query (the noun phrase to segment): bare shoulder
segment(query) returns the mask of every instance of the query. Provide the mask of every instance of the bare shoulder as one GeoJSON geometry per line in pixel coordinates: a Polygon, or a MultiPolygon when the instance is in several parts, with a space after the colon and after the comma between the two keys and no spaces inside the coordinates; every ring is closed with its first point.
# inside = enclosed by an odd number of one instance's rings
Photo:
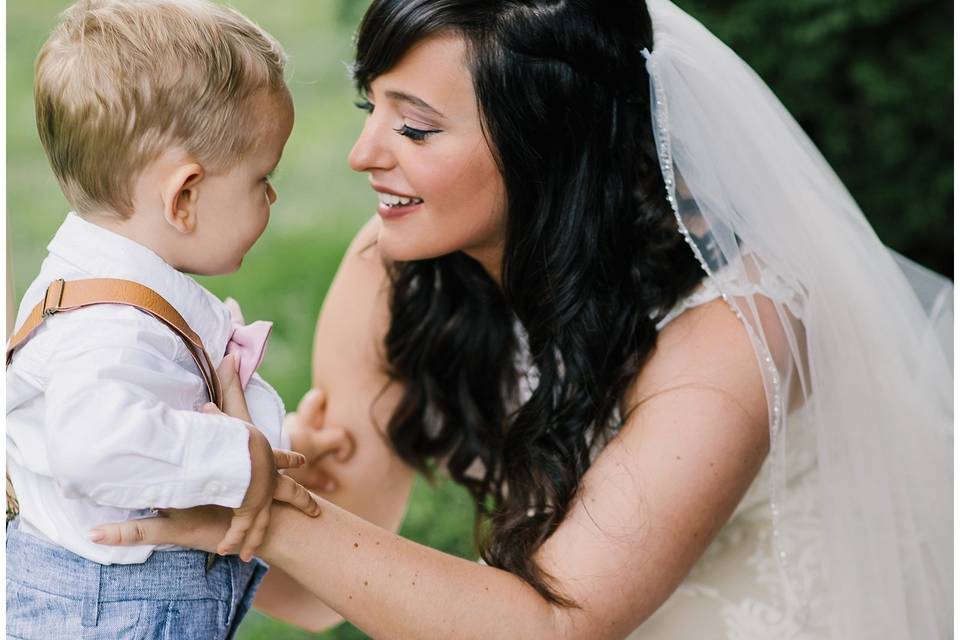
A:
{"type": "Polygon", "coordinates": [[[632,409],[664,392],[686,389],[692,392],[715,392],[740,406],[750,424],[767,428],[767,411],[763,384],[755,352],[743,323],[723,299],[717,299],[687,310],[665,326],[660,334],[655,348],[624,399],[625,415],[632,409]]]}
{"type": "Polygon", "coordinates": [[[623,399],[625,424],[587,471],[565,520],[538,552],[538,559],[582,608],[562,615],[560,624],[574,631],[603,627],[611,637],[623,637],[655,611],[677,587],[730,516],[758,472],[768,450],[765,401],[760,370],[744,325],[722,299],[686,311],[665,327],[651,356],[623,399]]]}

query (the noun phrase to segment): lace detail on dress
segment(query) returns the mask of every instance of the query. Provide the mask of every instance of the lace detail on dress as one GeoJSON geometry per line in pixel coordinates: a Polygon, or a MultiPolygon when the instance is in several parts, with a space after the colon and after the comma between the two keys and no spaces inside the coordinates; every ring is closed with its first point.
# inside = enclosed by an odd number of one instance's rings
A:
{"type": "Polygon", "coordinates": [[[657,330],[661,330],[670,322],[688,309],[696,307],[718,298],[722,295],[714,281],[708,277],[704,277],[700,284],[687,296],[679,301],[656,326],[657,330]]]}

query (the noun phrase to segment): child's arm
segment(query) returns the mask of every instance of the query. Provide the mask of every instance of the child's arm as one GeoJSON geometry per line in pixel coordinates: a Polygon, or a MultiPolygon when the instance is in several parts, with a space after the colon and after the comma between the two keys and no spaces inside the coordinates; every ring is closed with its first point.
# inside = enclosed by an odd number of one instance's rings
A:
{"type": "Polygon", "coordinates": [[[242,505],[251,482],[251,432],[244,421],[221,415],[206,415],[196,411],[176,409],[170,405],[171,398],[192,398],[198,386],[175,362],[179,339],[157,322],[132,308],[94,307],[49,319],[51,330],[66,337],[50,351],[51,365],[45,393],[46,414],[43,429],[51,473],[67,497],[86,496],[101,504],[131,509],[177,507],[213,504],[234,508],[242,505]],[[57,331],[56,325],[66,328],[66,323],[83,323],[83,330],[57,331]]]}
{"type": "MultiPolygon", "coordinates": [[[[243,501],[234,512],[230,527],[218,546],[218,553],[227,554],[236,547],[242,560],[249,561],[263,540],[269,525],[271,504],[274,499],[295,504],[308,515],[320,515],[320,505],[307,490],[290,477],[277,474],[277,468],[289,468],[303,464],[305,457],[300,453],[282,452],[288,459],[274,459],[278,452],[272,449],[265,436],[252,425],[243,389],[234,364],[234,356],[227,355],[216,372],[221,381],[224,412],[247,422],[250,432],[251,481],[243,501]]],[[[213,403],[208,403],[202,410],[209,415],[223,415],[213,403]]]]}

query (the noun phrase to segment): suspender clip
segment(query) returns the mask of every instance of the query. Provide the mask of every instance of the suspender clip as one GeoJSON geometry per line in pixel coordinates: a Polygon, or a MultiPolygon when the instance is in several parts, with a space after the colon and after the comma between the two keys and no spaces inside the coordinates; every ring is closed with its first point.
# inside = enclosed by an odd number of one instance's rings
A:
{"type": "Polygon", "coordinates": [[[42,317],[46,318],[51,316],[58,312],[62,303],[65,281],[61,278],[52,282],[45,293],[42,312],[42,317]],[[55,300],[55,302],[51,304],[51,300],[55,300]]]}

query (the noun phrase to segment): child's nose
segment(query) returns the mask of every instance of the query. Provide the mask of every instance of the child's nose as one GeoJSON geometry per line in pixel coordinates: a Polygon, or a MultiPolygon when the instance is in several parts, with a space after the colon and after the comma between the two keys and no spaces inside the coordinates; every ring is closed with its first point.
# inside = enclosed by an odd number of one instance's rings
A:
{"type": "Polygon", "coordinates": [[[268,184],[267,187],[267,192],[266,190],[268,202],[271,205],[275,203],[277,199],[277,193],[272,184],[268,184]]]}

